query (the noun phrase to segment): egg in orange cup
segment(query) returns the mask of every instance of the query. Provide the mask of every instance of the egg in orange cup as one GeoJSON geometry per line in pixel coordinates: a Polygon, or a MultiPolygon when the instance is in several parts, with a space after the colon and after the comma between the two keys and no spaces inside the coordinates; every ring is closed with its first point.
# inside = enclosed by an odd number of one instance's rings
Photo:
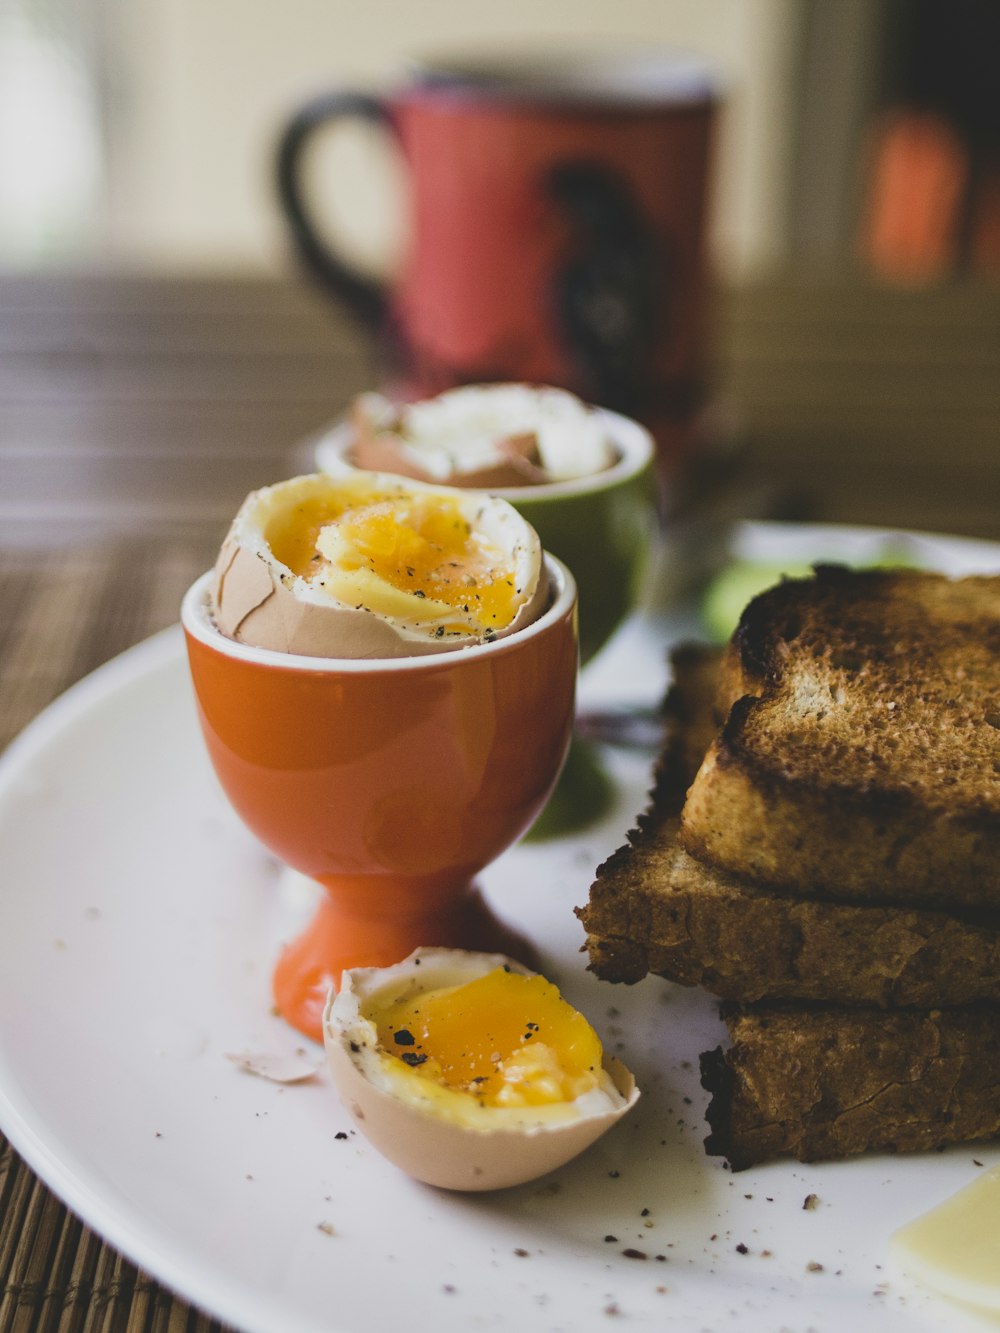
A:
{"type": "MultiPolygon", "coordinates": [[[[344,968],[389,966],[423,945],[523,953],[517,934],[495,916],[475,886],[475,875],[529,828],[550,795],[564,761],[572,729],[578,654],[575,582],[564,565],[547,555],[539,560],[541,592],[522,586],[521,602],[538,597],[531,618],[504,633],[445,614],[446,629],[406,620],[412,608],[388,617],[362,603],[344,604],[379,641],[387,618],[420,640],[418,651],[376,656],[322,655],[312,634],[319,619],[331,617],[330,597],[313,586],[311,602],[294,598],[293,582],[303,576],[275,557],[267,537],[288,531],[297,504],[314,517],[317,496],[337,509],[340,481],[305,478],[301,493],[247,528],[243,549],[256,587],[229,620],[224,585],[235,569],[233,545],[224,546],[219,569],[200,578],[184,598],[182,617],[199,716],[209,755],[225,793],[248,828],[286,865],[315,880],[326,890],[312,923],[279,957],[274,974],[275,1003],[290,1023],[319,1040],[326,996],[344,968]],[[240,626],[266,607],[297,650],[240,640],[240,626]],[[301,607],[317,607],[305,632],[301,607]],[[445,651],[429,651],[427,639],[444,639],[445,651]]],[[[326,533],[320,566],[335,565],[356,523],[350,517],[344,534],[326,533]]],[[[351,548],[348,566],[357,560],[357,547],[379,539],[366,531],[351,548]]],[[[355,565],[354,573],[385,564],[384,553],[355,565]]],[[[431,513],[428,530],[434,537],[441,515],[431,513]]]]}

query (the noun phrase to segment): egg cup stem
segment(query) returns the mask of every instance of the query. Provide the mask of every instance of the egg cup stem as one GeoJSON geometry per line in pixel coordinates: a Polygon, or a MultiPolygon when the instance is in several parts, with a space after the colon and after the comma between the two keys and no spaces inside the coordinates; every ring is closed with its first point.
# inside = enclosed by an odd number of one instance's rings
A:
{"type": "Polygon", "coordinates": [[[358,910],[354,888],[339,896],[336,881],[330,881],[309,926],[282,951],[273,973],[272,988],[276,1007],[287,1022],[311,1039],[322,1042],[322,1017],[330,989],[338,986],[342,971],[359,967],[384,967],[398,962],[420,947],[448,947],[504,954],[533,967],[538,965],[537,953],[527,939],[501,920],[491,909],[476,885],[460,886],[448,900],[430,905],[425,913],[413,914],[411,902],[405,915],[383,909],[382,897],[371,915],[358,910]]]}

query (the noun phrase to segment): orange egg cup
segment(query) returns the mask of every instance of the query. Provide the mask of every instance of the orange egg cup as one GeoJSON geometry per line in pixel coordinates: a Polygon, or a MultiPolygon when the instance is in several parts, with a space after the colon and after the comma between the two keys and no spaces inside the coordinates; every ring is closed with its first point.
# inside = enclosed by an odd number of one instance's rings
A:
{"type": "Polygon", "coordinates": [[[272,986],[278,1009],[295,1028],[319,1041],[325,997],[346,968],[396,963],[418,946],[444,946],[501,951],[530,960],[530,945],[494,915],[475,886],[475,876],[532,825],[555,786],[567,751],[573,722],[578,653],[575,583],[564,565],[546,555],[552,598],[544,615],[528,627],[494,643],[427,656],[372,660],[305,657],[241,645],[215,629],[208,610],[209,575],[202,576],[183,599],[182,619],[201,727],[214,769],[231,803],[248,828],[287,865],[319,882],[326,891],[312,923],[280,954],[272,986]]]}

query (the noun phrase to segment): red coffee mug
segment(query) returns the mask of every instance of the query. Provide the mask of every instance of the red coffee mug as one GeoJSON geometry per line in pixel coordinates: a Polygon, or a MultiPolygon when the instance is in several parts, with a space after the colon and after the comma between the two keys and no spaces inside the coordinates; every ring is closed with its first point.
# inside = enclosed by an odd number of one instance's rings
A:
{"type": "Polygon", "coordinates": [[[700,61],[647,52],[630,56],[421,67],[404,87],[386,98],[336,90],[305,105],[286,128],[277,158],[280,194],[300,256],[336,297],[373,332],[389,355],[387,373],[402,397],[423,397],[462,383],[509,380],[556,384],[645,422],[657,436],[668,471],[684,448],[691,422],[703,398],[706,190],[716,98],[712,76],[700,61]],[[304,150],[318,127],[346,117],[375,120],[395,135],[409,168],[412,231],[401,274],[386,286],[359,273],[324,240],[310,208],[304,173],[304,150]]]}

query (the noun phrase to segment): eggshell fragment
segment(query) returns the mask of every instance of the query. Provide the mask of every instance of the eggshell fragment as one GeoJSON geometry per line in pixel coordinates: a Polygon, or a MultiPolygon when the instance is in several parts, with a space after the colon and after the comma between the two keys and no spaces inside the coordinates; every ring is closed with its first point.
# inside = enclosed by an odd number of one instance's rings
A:
{"type": "Polygon", "coordinates": [[[530,1122],[530,1109],[524,1109],[522,1122],[487,1128],[451,1123],[419,1102],[410,1102],[372,1080],[364,1066],[372,1051],[373,1025],[361,1015],[362,1004],[376,995],[399,991],[409,983],[427,990],[472,980],[501,965],[530,977],[530,970],[504,956],[443,949],[418,949],[399,965],[380,969],[354,969],[343,974],[340,990],[329,999],[324,1016],[324,1039],[331,1072],[343,1103],[369,1141],[390,1161],[414,1178],[434,1186],[457,1191],[487,1191],[515,1186],[535,1179],[567,1163],[588,1148],[634,1106],[639,1096],[633,1076],[619,1061],[605,1053],[602,1065],[615,1090],[617,1103],[599,1111],[588,1111],[575,1119],[530,1122]]]}
{"type": "Polygon", "coordinates": [[[535,531],[506,501],[430,486],[384,474],[359,472],[338,479],[322,473],[302,476],[250,493],[235,517],[217,559],[211,591],[211,611],[216,626],[225,636],[253,646],[309,656],[376,659],[437,653],[465,647],[492,638],[502,638],[533,622],[544,610],[549,597],[540,543],[535,531]],[[468,522],[508,556],[524,599],[511,623],[488,635],[472,631],[435,636],[433,625],[386,616],[336,600],[282,564],[269,547],[266,526],[282,514],[336,492],[361,505],[375,495],[389,497],[420,493],[457,499],[468,522]]]}
{"type": "MultiPolygon", "coordinates": [[[[494,442],[498,458],[495,463],[461,470],[454,469],[445,474],[448,484],[468,488],[495,490],[546,483],[550,478],[539,462],[536,436],[530,432],[501,437],[494,442]]],[[[425,482],[436,481],[435,476],[418,462],[394,432],[377,433],[363,414],[356,410],[351,414],[355,432],[351,453],[353,465],[363,469],[390,473],[425,482]]]]}
{"type": "Polygon", "coordinates": [[[266,1052],[247,1052],[243,1053],[227,1053],[227,1058],[245,1072],[275,1083],[291,1084],[314,1078],[323,1063],[307,1057],[301,1053],[290,1054],[266,1052]]]}

